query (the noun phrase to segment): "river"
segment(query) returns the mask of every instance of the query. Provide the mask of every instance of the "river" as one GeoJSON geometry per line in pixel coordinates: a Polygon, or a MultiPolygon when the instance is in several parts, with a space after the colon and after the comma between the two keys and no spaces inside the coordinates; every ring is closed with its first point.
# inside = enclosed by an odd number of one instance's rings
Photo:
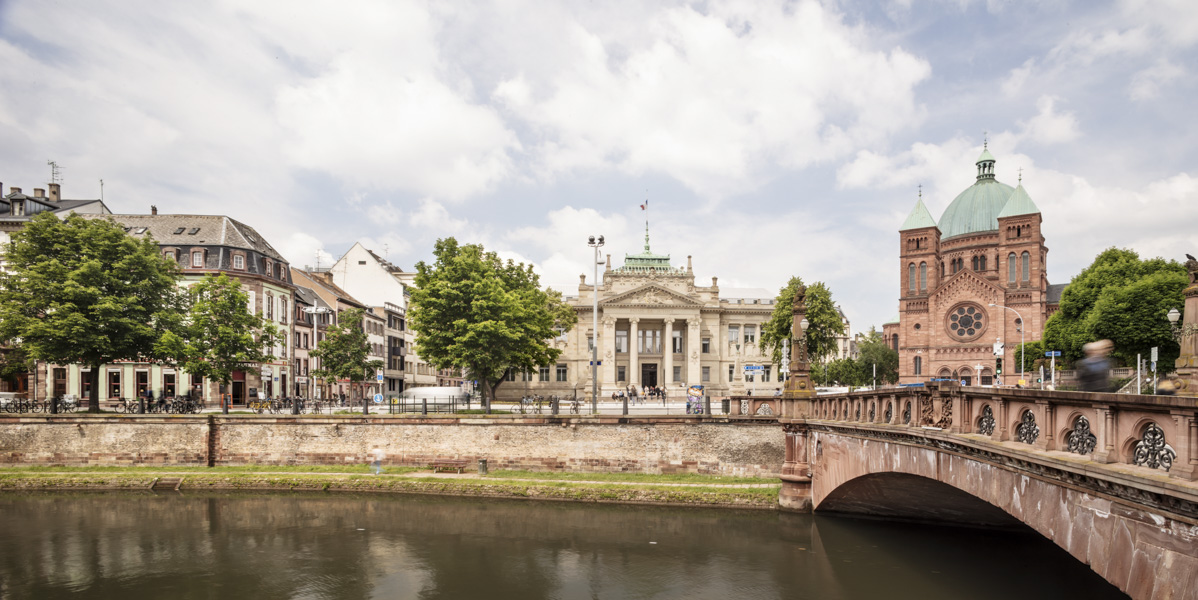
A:
{"type": "Polygon", "coordinates": [[[0,494],[0,598],[190,599],[195,598],[387,598],[525,600],[545,598],[612,599],[998,599],[1127,598],[1054,544],[1031,532],[1004,532],[773,512],[489,500],[395,495],[265,494],[202,495],[114,493],[0,494]]]}

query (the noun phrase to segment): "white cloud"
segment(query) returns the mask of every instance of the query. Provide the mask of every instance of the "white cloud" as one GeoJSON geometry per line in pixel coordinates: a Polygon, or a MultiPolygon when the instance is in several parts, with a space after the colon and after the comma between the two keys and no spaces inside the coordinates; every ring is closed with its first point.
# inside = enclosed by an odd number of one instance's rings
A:
{"type": "Polygon", "coordinates": [[[1129,95],[1133,100],[1140,101],[1150,100],[1158,96],[1162,88],[1180,79],[1186,75],[1186,70],[1181,66],[1163,59],[1152,66],[1137,73],[1133,78],[1129,88],[1129,95]]]}
{"type": "Polygon", "coordinates": [[[1020,123],[1023,128],[1021,137],[1032,142],[1043,144],[1055,144],[1072,141],[1077,138],[1080,134],[1076,117],[1070,112],[1058,113],[1055,109],[1055,104],[1058,99],[1051,96],[1041,96],[1036,103],[1039,113],[1030,120],[1020,123]]]}
{"type": "Polygon", "coordinates": [[[913,88],[930,74],[928,63],[900,49],[873,50],[867,32],[844,24],[839,15],[806,0],[790,7],[712,4],[704,14],[690,7],[671,7],[643,16],[652,35],[640,40],[607,40],[577,23],[566,24],[564,46],[556,51],[571,59],[543,82],[516,75],[497,85],[493,96],[501,105],[543,137],[530,148],[543,174],[549,177],[578,170],[614,167],[628,174],[665,173],[704,197],[715,198],[756,188],[772,167],[795,168],[830,160],[919,122],[923,116],[913,88]]]}

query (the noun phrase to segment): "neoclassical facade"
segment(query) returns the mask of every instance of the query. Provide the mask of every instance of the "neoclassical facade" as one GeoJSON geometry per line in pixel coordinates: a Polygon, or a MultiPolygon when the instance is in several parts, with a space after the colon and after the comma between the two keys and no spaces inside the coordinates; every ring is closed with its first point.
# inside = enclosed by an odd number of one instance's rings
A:
{"type": "Polygon", "coordinates": [[[575,395],[588,399],[592,388],[591,343],[596,338],[593,329],[593,304],[598,294],[599,351],[598,386],[602,399],[630,386],[666,388],[671,398],[684,397],[688,385],[702,385],[706,395],[721,396],[753,390],[759,394],[770,394],[782,385],[784,375],[760,347],[761,325],[769,320],[774,307],[774,298],[766,289],[721,290],[714,276],[710,286],[697,285],[689,255],[686,268],[672,266],[669,256],[651,253],[647,229],[643,253],[626,255],[623,265],[613,270],[609,253],[600,285],[588,284],[582,274],[577,295],[566,297],[579,316],[577,326],[551,342],[563,352],[557,362],[530,373],[511,373],[496,394],[501,399],[519,398],[524,395],[575,395]],[[745,365],[758,366],[762,369],[745,372],[745,365]]]}
{"type": "Polygon", "coordinates": [[[996,347],[1004,349],[1002,384],[1016,384],[1019,368],[1013,358],[1022,336],[1027,343],[1041,339],[1046,319],[1056,311],[1064,285],[1050,285],[1047,273],[1047,248],[1041,229],[1042,215],[1020,182],[1014,188],[995,179],[995,159],[985,147],[976,164],[977,180],[950,203],[937,223],[920,198],[900,229],[900,286],[899,319],[884,325],[884,334],[900,356],[900,383],[917,383],[933,378],[953,378],[971,385],[992,385],[996,378],[996,347]]]}

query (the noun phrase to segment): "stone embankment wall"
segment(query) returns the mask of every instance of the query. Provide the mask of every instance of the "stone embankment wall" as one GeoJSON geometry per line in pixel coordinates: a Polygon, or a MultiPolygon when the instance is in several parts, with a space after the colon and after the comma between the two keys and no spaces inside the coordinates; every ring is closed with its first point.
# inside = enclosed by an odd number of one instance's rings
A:
{"type": "Polygon", "coordinates": [[[319,418],[94,416],[0,417],[0,464],[123,465],[328,465],[365,463],[372,448],[381,448],[387,455],[386,464],[423,466],[436,459],[466,459],[472,469],[478,459],[487,459],[491,469],[557,470],[587,472],[692,473],[772,477],[780,473],[783,460],[783,432],[774,419],[707,419],[668,417],[620,418],[497,418],[459,419],[437,418],[319,418]]]}

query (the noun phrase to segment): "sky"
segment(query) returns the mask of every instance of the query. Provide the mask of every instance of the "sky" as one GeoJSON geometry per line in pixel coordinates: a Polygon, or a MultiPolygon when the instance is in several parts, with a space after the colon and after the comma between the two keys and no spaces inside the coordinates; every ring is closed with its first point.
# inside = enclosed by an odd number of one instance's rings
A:
{"type": "Polygon", "coordinates": [[[1022,184],[1042,211],[1050,282],[1065,283],[1112,245],[1173,259],[1198,251],[1198,76],[1198,1],[937,0],[748,2],[454,2],[258,0],[167,3],[150,0],[68,2],[0,0],[0,183],[29,190],[50,181],[50,159],[60,165],[64,199],[100,198],[117,213],[227,214],[254,227],[295,266],[330,264],[358,240],[406,271],[430,257],[435,239],[452,236],[535,266],[543,283],[575,295],[581,273],[591,280],[593,254],[586,238],[603,234],[615,267],[642,248],[648,217],[652,249],[683,267],[691,254],[700,286],[717,276],[721,287],[779,288],[792,276],[826,283],[858,333],[897,316],[900,272],[898,229],[920,194],[935,218],[973,181],[984,139],[995,156],[999,181],[1022,184]]]}

